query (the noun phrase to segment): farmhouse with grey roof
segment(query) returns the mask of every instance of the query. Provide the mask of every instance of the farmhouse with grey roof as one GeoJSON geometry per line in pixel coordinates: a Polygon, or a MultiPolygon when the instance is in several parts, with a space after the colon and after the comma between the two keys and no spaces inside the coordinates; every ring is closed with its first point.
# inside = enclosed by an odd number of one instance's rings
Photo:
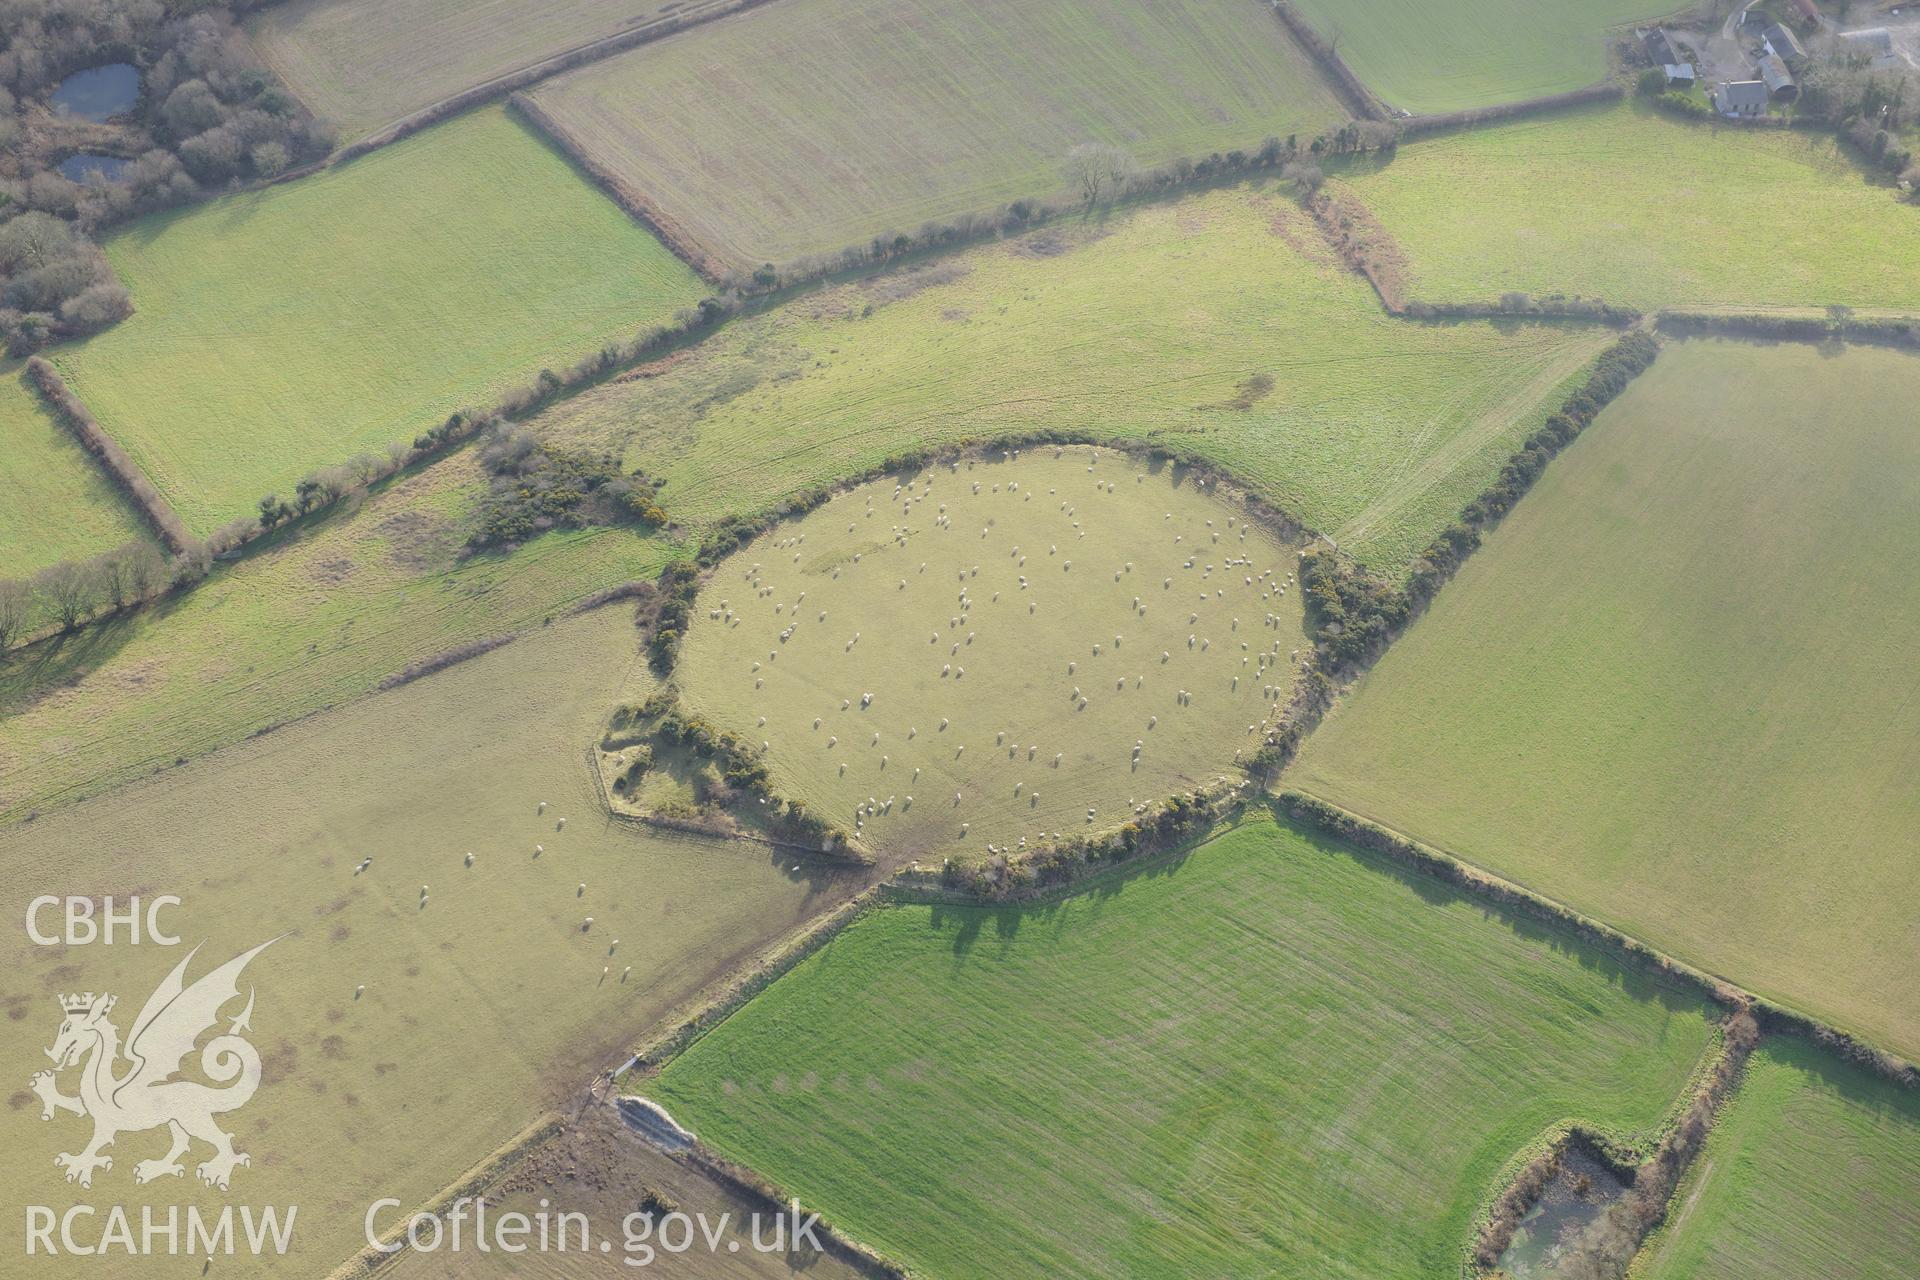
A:
{"type": "Polygon", "coordinates": [[[1753,118],[1765,115],[1769,99],[1769,91],[1765,82],[1758,80],[1722,83],[1712,94],[1715,109],[1723,116],[1731,118],[1753,118]]]}

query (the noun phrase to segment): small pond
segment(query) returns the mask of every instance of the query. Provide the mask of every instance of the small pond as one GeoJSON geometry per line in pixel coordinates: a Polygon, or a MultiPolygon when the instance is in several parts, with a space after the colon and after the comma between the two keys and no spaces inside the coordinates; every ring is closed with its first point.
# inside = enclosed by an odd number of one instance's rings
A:
{"type": "Polygon", "coordinates": [[[1606,1219],[1607,1211],[1622,1198],[1628,1187],[1614,1172],[1575,1143],[1564,1152],[1560,1170],[1522,1221],[1498,1266],[1513,1280],[1558,1280],[1562,1277],[1620,1274],[1630,1256],[1621,1257],[1620,1233],[1606,1219]]]}
{"type": "Polygon", "coordinates": [[[78,153],[63,160],[59,166],[59,172],[73,182],[84,182],[95,176],[110,182],[118,182],[131,161],[121,157],[91,153],[78,153]]]}
{"type": "Polygon", "coordinates": [[[76,72],[62,80],[52,96],[51,102],[55,112],[88,120],[102,121],[130,110],[137,102],[139,91],[139,73],[131,63],[113,63],[76,72]]]}

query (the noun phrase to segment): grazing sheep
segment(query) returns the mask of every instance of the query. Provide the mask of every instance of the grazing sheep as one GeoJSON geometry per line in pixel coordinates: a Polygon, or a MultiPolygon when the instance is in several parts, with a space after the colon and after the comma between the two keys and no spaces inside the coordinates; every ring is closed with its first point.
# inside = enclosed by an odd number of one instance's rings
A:
{"type": "Polygon", "coordinates": [[[355,1000],[359,999],[363,996],[366,989],[365,983],[356,986],[354,996],[355,1000]]]}

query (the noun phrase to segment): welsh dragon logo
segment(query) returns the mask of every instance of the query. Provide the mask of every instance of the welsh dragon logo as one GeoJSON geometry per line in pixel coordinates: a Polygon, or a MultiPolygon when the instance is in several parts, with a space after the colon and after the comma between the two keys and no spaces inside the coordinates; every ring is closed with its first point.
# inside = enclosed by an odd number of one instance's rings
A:
{"type": "Polygon", "coordinates": [[[220,1088],[176,1077],[202,1034],[218,1025],[222,1007],[239,996],[238,978],[247,964],[276,939],[271,939],[185,986],[184,975],[199,946],[173,969],[144,1004],[122,1047],[118,1028],[109,1018],[117,997],[89,992],[59,998],[64,1018],[53,1046],[46,1051],[55,1068],[36,1073],[28,1083],[43,1104],[43,1121],[62,1110],[94,1120],[94,1134],[83,1151],[54,1157],[68,1181],[90,1188],[95,1170],[111,1170],[113,1159],[101,1153],[121,1134],[166,1126],[172,1143],[164,1157],[139,1161],[133,1168],[136,1184],[185,1173],[181,1161],[195,1138],[213,1147],[213,1156],[196,1166],[199,1179],[226,1191],[235,1167],[251,1163],[213,1119],[248,1103],[262,1078],[259,1054],[240,1033],[249,1030],[255,997],[249,987],[245,1009],[200,1050],[200,1070],[220,1088]],[[80,1065],[78,1097],[60,1094],[56,1074],[80,1065]]]}

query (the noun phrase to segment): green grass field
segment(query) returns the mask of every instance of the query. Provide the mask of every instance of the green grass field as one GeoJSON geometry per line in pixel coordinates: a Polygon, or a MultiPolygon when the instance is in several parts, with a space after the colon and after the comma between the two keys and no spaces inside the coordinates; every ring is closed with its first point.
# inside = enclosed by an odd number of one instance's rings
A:
{"type": "Polygon", "coordinates": [[[544,364],[562,366],[664,319],[702,293],[693,272],[579,176],[555,149],[497,108],[477,112],[315,177],[137,221],[108,239],[104,247],[139,308],[133,318],[55,358],[74,389],[197,532],[208,532],[315,469],[413,437],[457,408],[485,403],[510,386],[527,385],[544,364]]]}
{"type": "MultiPolygon", "coordinates": [[[[551,1107],[576,1100],[595,1070],[617,1064],[630,1039],[706,983],[853,886],[813,871],[792,874],[762,846],[667,837],[604,819],[584,753],[613,699],[643,695],[649,682],[626,609],[575,618],[454,668],[29,824],[0,830],[0,862],[12,869],[0,996],[14,1075],[0,1136],[13,1158],[0,1181],[10,1202],[124,1204],[136,1220],[141,1203],[299,1205],[295,1244],[275,1274],[322,1275],[360,1245],[367,1206],[386,1195],[414,1204],[448,1183],[551,1107]],[[84,1122],[65,1114],[46,1124],[24,1083],[59,1024],[59,992],[115,991],[123,1035],[148,994],[191,946],[206,939],[191,976],[275,935],[285,935],[247,970],[258,996],[251,1027],[266,1068],[254,1101],[224,1119],[253,1163],[236,1172],[230,1198],[185,1179],[135,1187],[132,1165],[164,1150],[165,1133],[122,1133],[89,1192],[62,1182],[51,1158],[84,1142],[84,1122]],[[181,897],[167,919],[184,946],[34,947],[22,927],[29,898],[43,892],[181,897]]],[[[22,1217],[10,1214],[0,1246],[19,1254],[22,1217]]]]}
{"type": "Polygon", "coordinates": [[[478,639],[534,628],[601,588],[657,576],[674,549],[624,528],[553,532],[514,552],[463,559],[459,555],[474,501],[486,484],[470,449],[386,485],[363,504],[337,511],[298,538],[277,537],[184,597],[0,660],[0,825],[206,752],[257,731],[358,697],[406,666],[478,639]]]}
{"type": "Polygon", "coordinates": [[[1366,285],[1333,257],[1296,203],[1268,191],[1218,191],[967,251],[908,274],[808,295],[768,315],[742,320],[646,376],[597,389],[542,417],[537,429],[562,439],[625,450],[626,462],[668,482],[661,497],[678,520],[697,523],[755,510],[926,443],[1044,428],[1151,439],[1205,455],[1369,564],[1397,573],[1485,484],[1612,336],[1590,327],[1419,325],[1387,317],[1366,285]]]}
{"type": "Polygon", "coordinates": [[[1670,1226],[1644,1252],[1631,1273],[1635,1280],[1790,1280],[1815,1275],[1831,1280],[1898,1280],[1912,1275],[1920,1252],[1920,1098],[1836,1061],[1800,1039],[1774,1039],[1763,1045],[1751,1060],[1736,1099],[1727,1107],[1679,1198],[1670,1226]]]}
{"type": "Polygon", "coordinates": [[[1699,342],[1672,344],[1569,450],[1307,744],[1291,783],[1514,879],[1685,959],[1912,1056],[1920,1052],[1920,925],[1911,907],[1920,886],[1911,833],[1919,823],[1920,679],[1910,640],[1920,622],[1919,440],[1904,409],[1920,391],[1920,359],[1897,352],[1699,342]]]}
{"type": "Polygon", "coordinates": [[[259,53],[314,114],[338,127],[347,142],[468,88],[566,50],[652,20],[669,11],[684,12],[705,5],[643,0],[636,4],[594,0],[543,0],[538,5],[509,0],[292,0],[261,10],[247,27],[259,53]]]}
{"type": "Polygon", "coordinates": [[[1047,836],[1111,831],[1165,795],[1244,776],[1234,763],[1288,703],[1297,671],[1292,654],[1310,650],[1298,590],[1287,586],[1298,553],[1188,477],[1108,451],[1043,448],[1003,461],[935,466],[898,485],[890,478],[856,488],[797,521],[779,525],[723,563],[701,593],[675,675],[690,709],[751,742],[766,741],[777,792],[797,797],[870,848],[896,858],[1039,843],[1047,836]]]}
{"type": "Polygon", "coordinates": [[[1608,28],[1665,15],[1659,0],[1482,0],[1433,3],[1428,0],[1294,0],[1300,11],[1324,36],[1337,42],[1338,52],[1365,84],[1394,107],[1422,114],[1450,112],[1563,92],[1595,83],[1609,74],[1608,28]]]}
{"type": "Polygon", "coordinates": [[[1144,166],[1236,148],[1255,149],[1267,136],[1310,135],[1344,120],[1346,112],[1278,21],[1255,0],[1038,0],[983,8],[966,0],[810,0],[757,9],[583,68],[536,90],[534,96],[604,164],[649,198],[708,252],[740,269],[794,261],[969,213],[988,213],[1015,199],[1069,195],[1061,166],[1073,146],[1093,140],[1122,146],[1144,166]]]}
{"type": "Polygon", "coordinates": [[[55,561],[88,557],[148,535],[139,518],[101,468],[46,409],[32,387],[24,381],[21,362],[0,360],[0,578],[24,578],[55,561]]]}
{"type": "Polygon", "coordinates": [[[1102,883],[1066,900],[1028,908],[895,906],[871,913],[671,1063],[646,1089],[712,1146],[760,1171],[916,1273],[958,1277],[1028,1275],[1423,1277],[1453,1274],[1462,1262],[1473,1213],[1509,1158],[1557,1123],[1574,1118],[1626,1135],[1657,1129],[1709,1040],[1701,1007],[1551,933],[1505,922],[1478,903],[1262,819],[1173,862],[1102,883]]]}
{"type": "Polygon", "coordinates": [[[1433,301],[1492,301],[1507,291],[1578,294],[1636,307],[1810,307],[1912,308],[1920,305],[1920,222],[1889,187],[1871,185],[1830,136],[1721,129],[1672,121],[1636,104],[1579,110],[1409,142],[1376,171],[1350,171],[1353,186],[1400,243],[1408,263],[1412,297],[1433,301]]]}

